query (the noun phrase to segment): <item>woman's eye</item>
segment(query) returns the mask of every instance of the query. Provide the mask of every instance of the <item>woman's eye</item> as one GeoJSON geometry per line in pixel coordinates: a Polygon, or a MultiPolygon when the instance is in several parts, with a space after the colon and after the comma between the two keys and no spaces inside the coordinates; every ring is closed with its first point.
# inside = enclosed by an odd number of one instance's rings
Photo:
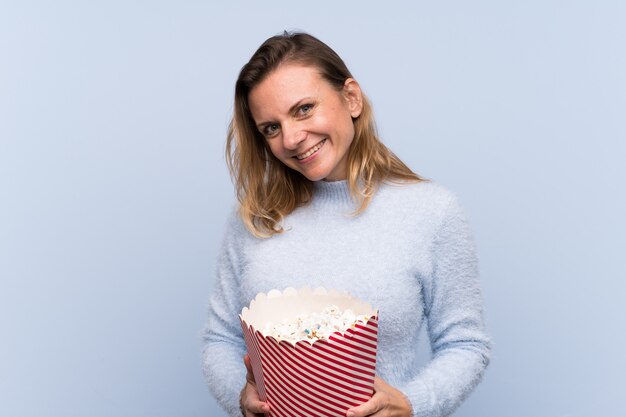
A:
{"type": "Polygon", "coordinates": [[[277,124],[269,124],[271,125],[267,125],[264,129],[263,134],[268,137],[275,135],[279,129],[279,125],[277,124]]]}
{"type": "Polygon", "coordinates": [[[306,115],[312,110],[313,106],[312,104],[303,104],[299,109],[298,113],[302,116],[306,115]]]}

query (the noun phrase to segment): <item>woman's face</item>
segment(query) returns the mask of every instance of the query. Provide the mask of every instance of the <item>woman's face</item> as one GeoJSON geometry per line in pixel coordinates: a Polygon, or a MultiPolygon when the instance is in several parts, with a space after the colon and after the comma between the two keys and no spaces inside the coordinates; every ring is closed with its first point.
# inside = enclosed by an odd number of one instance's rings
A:
{"type": "Polygon", "coordinates": [[[288,167],[301,173],[311,181],[327,180],[331,181],[347,179],[347,154],[354,137],[354,126],[352,118],[360,116],[362,108],[362,96],[357,82],[352,79],[346,80],[343,89],[338,91],[328,82],[323,79],[315,67],[292,63],[281,65],[273,71],[259,84],[250,91],[248,99],[253,118],[258,129],[264,135],[273,155],[288,167]]]}

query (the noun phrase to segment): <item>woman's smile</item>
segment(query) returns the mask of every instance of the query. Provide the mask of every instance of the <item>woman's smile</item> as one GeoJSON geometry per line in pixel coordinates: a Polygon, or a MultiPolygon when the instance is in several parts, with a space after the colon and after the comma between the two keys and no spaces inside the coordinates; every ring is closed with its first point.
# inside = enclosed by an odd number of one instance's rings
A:
{"type": "Polygon", "coordinates": [[[325,138],[317,144],[305,152],[296,156],[296,157],[300,162],[304,162],[308,161],[310,157],[317,154],[318,151],[322,148],[325,143],[327,139],[325,138]]]}

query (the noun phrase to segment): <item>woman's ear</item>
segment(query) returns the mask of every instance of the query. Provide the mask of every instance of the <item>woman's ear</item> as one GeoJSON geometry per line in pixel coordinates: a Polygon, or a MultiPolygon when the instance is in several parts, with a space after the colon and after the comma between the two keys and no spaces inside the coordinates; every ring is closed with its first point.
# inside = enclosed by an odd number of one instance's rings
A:
{"type": "Polygon", "coordinates": [[[363,98],[361,90],[359,85],[357,81],[351,78],[347,78],[344,84],[343,91],[344,97],[346,101],[352,118],[357,118],[361,114],[363,107],[363,98]]]}

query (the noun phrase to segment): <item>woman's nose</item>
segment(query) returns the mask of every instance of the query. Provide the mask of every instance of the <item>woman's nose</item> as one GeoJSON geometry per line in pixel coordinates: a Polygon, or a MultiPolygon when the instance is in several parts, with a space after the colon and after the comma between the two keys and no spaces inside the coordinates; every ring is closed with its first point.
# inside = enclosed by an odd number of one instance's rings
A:
{"type": "Polygon", "coordinates": [[[283,126],[283,145],[286,149],[293,150],[297,149],[300,143],[304,141],[306,137],[306,132],[297,126],[291,125],[283,126]]]}

